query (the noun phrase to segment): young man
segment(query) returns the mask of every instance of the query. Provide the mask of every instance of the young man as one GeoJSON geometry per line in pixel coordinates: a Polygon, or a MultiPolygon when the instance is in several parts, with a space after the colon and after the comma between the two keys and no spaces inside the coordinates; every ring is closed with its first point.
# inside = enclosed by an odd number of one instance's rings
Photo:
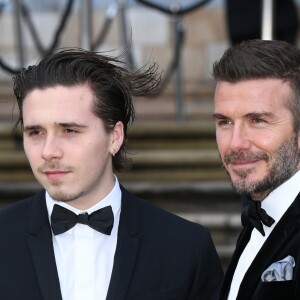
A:
{"type": "Polygon", "coordinates": [[[231,180],[234,188],[242,197],[244,205],[242,216],[242,222],[245,227],[241,233],[221,290],[221,299],[257,300],[300,299],[300,177],[299,150],[300,140],[299,136],[300,122],[300,51],[286,42],[276,41],[249,40],[227,50],[221,59],[214,65],[213,74],[217,82],[215,94],[215,110],[214,115],[218,148],[223,165],[231,180]]]}
{"type": "Polygon", "coordinates": [[[37,65],[30,67],[14,78],[14,89],[20,112],[19,121],[23,130],[24,148],[34,174],[45,190],[0,212],[0,299],[21,300],[57,300],[144,299],[216,299],[222,277],[222,270],[208,230],[150,205],[132,195],[118,183],[114,170],[121,170],[126,164],[125,144],[127,127],[134,117],[132,96],[148,95],[157,87],[159,80],[155,73],[155,66],[143,71],[132,73],[128,72],[117,59],[78,49],[68,49],[45,56],[37,65]]]}

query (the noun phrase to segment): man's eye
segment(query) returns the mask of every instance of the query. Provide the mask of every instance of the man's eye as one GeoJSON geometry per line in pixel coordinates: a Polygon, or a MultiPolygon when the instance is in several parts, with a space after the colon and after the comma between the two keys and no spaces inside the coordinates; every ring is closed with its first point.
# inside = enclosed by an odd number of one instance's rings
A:
{"type": "Polygon", "coordinates": [[[64,132],[68,134],[71,133],[77,133],[78,131],[74,129],[70,128],[66,128],[65,127],[64,132]]]}
{"type": "Polygon", "coordinates": [[[256,118],[252,120],[252,122],[257,124],[264,123],[265,123],[265,120],[264,120],[260,118],[256,118]]]}
{"type": "Polygon", "coordinates": [[[219,120],[216,122],[217,126],[222,127],[223,126],[230,125],[232,122],[230,120],[222,119],[223,120],[219,120]]]}
{"type": "Polygon", "coordinates": [[[28,136],[35,136],[41,134],[41,131],[37,130],[30,130],[32,131],[28,131],[28,136]]]}

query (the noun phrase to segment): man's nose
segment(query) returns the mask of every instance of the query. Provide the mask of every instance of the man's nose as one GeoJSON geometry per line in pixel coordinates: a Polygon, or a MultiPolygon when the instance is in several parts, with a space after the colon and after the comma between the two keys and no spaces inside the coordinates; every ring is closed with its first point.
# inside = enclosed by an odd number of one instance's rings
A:
{"type": "Polygon", "coordinates": [[[42,158],[48,161],[56,160],[62,158],[63,154],[62,148],[60,144],[58,139],[53,136],[48,135],[45,140],[45,141],[42,152],[42,158]]]}
{"type": "Polygon", "coordinates": [[[243,150],[249,150],[250,146],[251,148],[251,143],[248,130],[244,124],[235,124],[233,128],[231,137],[230,146],[231,151],[236,152],[243,150]]]}

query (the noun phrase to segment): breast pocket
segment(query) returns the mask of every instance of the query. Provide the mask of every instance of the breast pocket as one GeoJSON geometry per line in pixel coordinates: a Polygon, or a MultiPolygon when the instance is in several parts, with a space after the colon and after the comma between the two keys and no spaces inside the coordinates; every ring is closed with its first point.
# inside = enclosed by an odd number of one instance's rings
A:
{"type": "Polygon", "coordinates": [[[296,300],[296,281],[294,280],[288,280],[290,281],[265,282],[261,282],[258,287],[255,294],[254,295],[253,299],[258,300],[277,300],[281,299],[290,300],[296,300]]]}

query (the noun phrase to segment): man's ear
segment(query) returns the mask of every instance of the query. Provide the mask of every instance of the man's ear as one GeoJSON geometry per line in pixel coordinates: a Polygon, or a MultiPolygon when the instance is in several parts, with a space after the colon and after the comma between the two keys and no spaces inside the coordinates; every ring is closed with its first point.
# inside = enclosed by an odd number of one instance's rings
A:
{"type": "Polygon", "coordinates": [[[115,125],[112,131],[111,136],[111,141],[110,152],[114,157],[123,144],[124,140],[124,126],[122,122],[120,121],[118,121],[115,125]]]}

